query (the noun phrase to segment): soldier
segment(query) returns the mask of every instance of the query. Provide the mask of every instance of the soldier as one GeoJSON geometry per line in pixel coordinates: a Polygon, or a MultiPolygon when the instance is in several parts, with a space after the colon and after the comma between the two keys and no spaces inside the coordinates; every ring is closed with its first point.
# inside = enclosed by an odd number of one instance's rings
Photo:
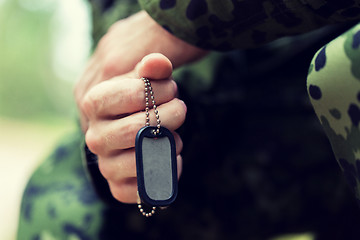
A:
{"type": "MultiPolygon", "coordinates": [[[[327,141],[313,115],[303,87],[309,63],[315,50],[354,24],[350,21],[359,19],[358,2],[352,1],[337,3],[318,1],[171,1],[141,1],[142,12],[135,1],[98,1],[92,0],[94,40],[98,44],[89,65],[76,89],[76,98],[80,106],[80,120],[82,129],[67,138],[33,175],[24,193],[18,239],[66,238],[74,235],[81,239],[114,239],[123,238],[162,239],[265,239],[289,232],[312,232],[317,239],[351,239],[358,235],[358,211],[343,182],[329,148],[327,141]],[[180,97],[187,105],[187,119],[179,132],[184,144],[183,156],[184,164],[179,189],[179,197],[173,205],[150,219],[142,218],[136,207],[120,203],[113,198],[127,203],[136,201],[136,181],[123,181],[134,176],[133,152],[128,149],[126,158],[115,154],[111,161],[101,149],[107,144],[94,137],[94,132],[101,136],[105,127],[94,130],[94,120],[89,118],[83,103],[105,81],[112,81],[124,74],[135,81],[132,71],[142,58],[152,52],[163,53],[177,69],[173,74],[178,85],[180,97]],[[80,145],[84,143],[84,134],[93,131],[93,137],[86,136],[90,149],[98,153],[96,157],[87,150],[87,170],[82,167],[80,145]],[[280,37],[308,32],[335,22],[351,22],[297,37],[281,39],[271,44],[259,47],[280,37]],[[256,46],[255,50],[239,50],[223,53],[206,51],[242,49],[256,46]],[[98,168],[98,161],[101,169],[112,169],[111,174],[103,176],[98,168]],[[197,63],[182,66],[200,58],[197,63]],[[94,187],[87,177],[88,172],[91,176],[94,187]],[[132,175],[120,175],[132,171],[132,175]],[[136,12],[131,18],[124,18],[136,12]],[[109,203],[104,203],[99,196],[109,203]]],[[[309,77],[309,92],[320,119],[332,141],[341,144],[339,149],[346,149],[346,153],[337,155],[341,164],[353,187],[357,186],[355,162],[357,147],[343,148],[350,142],[356,144],[357,111],[356,104],[358,89],[351,84],[347,85],[355,93],[339,104],[334,103],[332,92],[325,89],[325,79],[319,75],[326,72],[330,58],[338,52],[337,48],[327,47],[320,51],[313,63],[309,77]],[[349,117],[343,117],[350,111],[349,117]]],[[[345,34],[349,40],[344,56],[344,60],[335,66],[340,69],[356,61],[357,37],[356,27],[345,34]]],[[[164,114],[173,111],[183,114],[186,110],[180,101],[172,107],[164,108],[164,114]]],[[[165,102],[171,102],[175,95],[173,90],[163,90],[165,102]]],[[[165,75],[153,76],[168,79],[166,86],[170,86],[168,67],[165,75]]],[[[125,137],[123,132],[118,132],[117,138],[125,137]]],[[[345,67],[347,76],[354,72],[345,67]]],[[[183,116],[172,121],[181,123],[183,116]]],[[[170,119],[163,124],[172,124],[170,119]]],[[[179,136],[177,142],[182,145],[179,136]]]]}

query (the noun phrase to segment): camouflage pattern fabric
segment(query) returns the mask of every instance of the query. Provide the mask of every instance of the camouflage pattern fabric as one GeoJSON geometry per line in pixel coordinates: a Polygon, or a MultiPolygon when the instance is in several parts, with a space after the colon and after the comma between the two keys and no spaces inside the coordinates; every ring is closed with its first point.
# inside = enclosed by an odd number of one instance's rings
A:
{"type": "Polygon", "coordinates": [[[202,0],[138,0],[143,8],[160,24],[176,36],[202,48],[206,48],[214,50],[224,50],[254,47],[274,40],[282,36],[294,35],[310,31],[329,24],[354,20],[358,20],[360,16],[360,1],[356,0],[347,0],[343,1],[331,0],[267,0],[263,1],[241,0],[222,1],[202,0]]]}
{"type": "Polygon", "coordinates": [[[46,240],[59,239],[100,239],[92,237],[98,235],[98,230],[102,224],[102,215],[105,210],[103,205],[99,200],[94,191],[92,186],[86,176],[86,173],[81,161],[81,156],[80,145],[83,138],[81,132],[77,132],[68,136],[34,173],[25,190],[22,204],[18,235],[17,239],[22,240],[29,239],[33,240],[42,239],[46,240]]]}
{"type": "Polygon", "coordinates": [[[308,91],[316,113],[328,136],[337,159],[348,181],[355,193],[360,204],[360,157],[359,153],[360,147],[360,133],[359,129],[360,115],[359,103],[360,101],[360,24],[354,27],[319,50],[311,63],[308,78],[308,91]]]}
{"type": "Polygon", "coordinates": [[[95,47],[100,39],[107,31],[112,24],[121,19],[127,17],[141,9],[139,5],[136,0],[120,0],[116,1],[112,0],[88,0],[91,2],[92,20],[92,35],[94,47],[95,47]]]}
{"type": "MultiPolygon", "coordinates": [[[[349,27],[343,26],[338,28],[329,28],[300,37],[283,39],[257,49],[222,53],[213,53],[198,63],[178,69],[174,75],[179,84],[181,98],[188,104],[188,117],[180,132],[184,142],[184,170],[179,185],[179,196],[173,205],[149,219],[142,217],[135,205],[120,204],[116,206],[105,204],[95,192],[82,161],[84,137],[80,130],[66,137],[30,178],[23,197],[18,234],[18,240],[75,239],[87,240],[132,239],[228,239],[262,240],[283,234],[307,232],[314,234],[316,240],[329,240],[358,239],[360,235],[360,214],[353,195],[348,189],[324,133],[314,114],[304,86],[309,64],[315,52],[349,27]]],[[[138,10],[138,5],[132,0],[108,1],[93,0],[94,39],[96,43],[112,23],[138,10]]],[[[325,84],[318,83],[318,77],[311,81],[311,76],[334,68],[320,63],[321,58],[316,57],[309,78],[310,95],[316,98],[317,87],[325,98],[325,84]]],[[[348,111],[333,101],[333,106],[317,107],[332,125],[335,121],[333,115],[342,120],[348,111]]],[[[347,176],[357,176],[356,162],[342,165],[347,176]]],[[[338,54],[329,44],[325,49],[327,57],[338,54]]],[[[356,58],[356,47],[340,52],[356,58]]],[[[344,153],[340,157],[349,161],[356,158],[354,154],[344,153]]],[[[345,83],[355,94],[357,87],[345,83]]],[[[347,102],[356,106],[356,97],[347,102]]],[[[346,60],[335,68],[339,72],[346,60]]],[[[357,46],[356,40],[346,46],[357,46]]],[[[311,100],[316,103],[323,103],[322,99],[311,100]]],[[[356,142],[356,133],[350,137],[356,142]]],[[[357,132],[349,127],[349,132],[357,132]]],[[[350,72],[346,66],[344,71],[350,72]]],[[[351,177],[352,183],[357,181],[351,177]]],[[[327,75],[333,76],[333,71],[327,75]]]]}

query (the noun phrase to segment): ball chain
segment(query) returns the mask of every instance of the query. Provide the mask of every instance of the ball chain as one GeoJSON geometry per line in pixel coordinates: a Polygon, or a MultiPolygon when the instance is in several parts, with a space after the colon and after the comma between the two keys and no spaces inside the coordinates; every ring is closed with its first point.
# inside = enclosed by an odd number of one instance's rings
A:
{"type": "MultiPolygon", "coordinates": [[[[145,113],[146,117],[145,126],[150,126],[150,119],[149,115],[150,105],[149,101],[150,99],[154,110],[154,111],[156,118],[157,125],[157,129],[153,131],[153,134],[156,135],[160,133],[161,122],[159,118],[159,114],[155,100],[154,93],[150,82],[148,78],[144,77],[140,79],[143,80],[145,87],[145,113]]],[[[152,207],[152,210],[149,212],[147,212],[143,209],[141,200],[139,196],[139,193],[137,191],[137,202],[139,210],[142,215],[146,217],[150,217],[154,215],[155,213],[156,207],[152,207]]]]}
{"type": "Polygon", "coordinates": [[[151,84],[148,78],[144,78],[143,76],[142,80],[144,81],[145,89],[145,107],[146,105],[145,111],[146,119],[145,126],[150,126],[150,119],[149,115],[150,115],[149,111],[150,109],[150,105],[149,101],[150,99],[153,106],[154,111],[157,123],[157,130],[152,133],[156,134],[154,135],[159,134],[161,125],[160,124],[161,122],[159,118],[159,113],[157,109],[157,106],[155,101],[154,94],[151,84]]]}
{"type": "Polygon", "coordinates": [[[142,215],[146,217],[150,217],[154,215],[155,213],[156,207],[152,207],[152,210],[149,212],[145,212],[145,211],[142,206],[141,200],[139,196],[139,194],[137,191],[137,202],[139,210],[142,215]]]}

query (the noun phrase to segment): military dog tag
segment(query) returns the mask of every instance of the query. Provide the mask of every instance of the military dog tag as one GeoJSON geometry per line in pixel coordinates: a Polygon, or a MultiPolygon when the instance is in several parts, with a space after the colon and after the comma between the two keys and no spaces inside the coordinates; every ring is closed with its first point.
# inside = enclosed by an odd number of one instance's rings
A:
{"type": "Polygon", "coordinates": [[[136,141],[135,145],[136,153],[137,178],[138,186],[138,192],[141,199],[144,203],[150,206],[168,206],[174,201],[177,195],[178,186],[177,185],[177,171],[176,150],[174,138],[172,134],[168,129],[161,127],[146,126],[139,130],[136,137],[136,141]]]}

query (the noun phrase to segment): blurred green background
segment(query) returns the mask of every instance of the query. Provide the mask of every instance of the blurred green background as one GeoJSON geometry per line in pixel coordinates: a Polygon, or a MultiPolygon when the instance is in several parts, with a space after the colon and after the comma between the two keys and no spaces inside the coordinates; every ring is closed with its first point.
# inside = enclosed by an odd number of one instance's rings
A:
{"type": "MultiPolygon", "coordinates": [[[[68,22],[60,19],[72,16],[69,12],[63,13],[66,9],[60,1],[52,0],[2,0],[0,7],[0,78],[1,82],[0,89],[0,115],[7,117],[25,120],[41,120],[45,118],[71,118],[74,114],[71,88],[79,72],[74,69],[81,66],[79,59],[84,59],[83,55],[89,46],[85,40],[78,49],[74,43],[80,41],[76,37],[82,38],[80,34],[85,30],[79,30],[79,34],[65,38],[64,34],[71,35],[75,24],[80,28],[84,28],[84,22],[68,22]],[[66,66],[66,62],[74,64],[73,68],[66,66]],[[62,55],[58,56],[60,51],[62,55]]],[[[76,9],[72,9],[73,13],[76,14],[76,9]]]]}
{"type": "Polygon", "coordinates": [[[89,37],[90,33],[88,7],[84,1],[80,0],[0,0],[0,160],[2,165],[0,169],[0,239],[15,239],[21,195],[27,181],[33,171],[51,150],[58,140],[76,128],[76,110],[72,95],[72,90],[74,83],[81,73],[89,53],[91,42],[89,37]]]}

